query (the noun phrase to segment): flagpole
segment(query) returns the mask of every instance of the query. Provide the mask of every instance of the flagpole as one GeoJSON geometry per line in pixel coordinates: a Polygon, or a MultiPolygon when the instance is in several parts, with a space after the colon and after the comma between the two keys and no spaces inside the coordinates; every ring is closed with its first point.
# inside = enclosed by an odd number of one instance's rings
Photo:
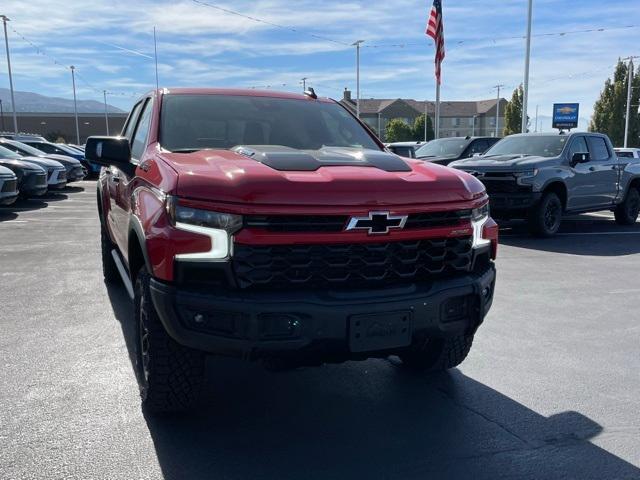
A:
{"type": "Polygon", "coordinates": [[[440,82],[436,80],[436,94],[435,117],[435,139],[440,138],[440,82]]]}

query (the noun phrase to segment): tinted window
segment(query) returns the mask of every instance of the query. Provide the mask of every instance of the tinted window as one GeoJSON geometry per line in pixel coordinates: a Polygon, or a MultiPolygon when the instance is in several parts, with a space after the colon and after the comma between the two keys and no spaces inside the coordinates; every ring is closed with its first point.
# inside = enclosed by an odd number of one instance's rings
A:
{"type": "Polygon", "coordinates": [[[66,153],[55,146],[47,143],[31,143],[31,145],[35,147],[37,149],[43,152],[53,154],[64,154],[66,153]]]}
{"type": "Polygon", "coordinates": [[[7,148],[4,148],[4,144],[3,143],[1,147],[0,145],[0,158],[11,159],[18,159],[22,158],[22,156],[7,148]]]}
{"type": "Polygon", "coordinates": [[[570,147],[569,154],[569,159],[573,158],[573,155],[577,153],[589,153],[585,137],[580,136],[573,139],[570,147]]]}
{"type": "Polygon", "coordinates": [[[567,140],[567,136],[557,135],[543,135],[526,135],[524,136],[512,136],[504,138],[498,142],[486,152],[485,156],[510,155],[536,156],[549,157],[558,157],[562,152],[567,140]]]}
{"type": "Polygon", "coordinates": [[[129,115],[125,129],[123,131],[122,136],[127,137],[131,142],[133,130],[137,122],[138,115],[143,102],[139,102],[141,103],[136,104],[129,115]]]}
{"type": "Polygon", "coordinates": [[[617,152],[617,156],[623,158],[633,158],[633,153],[631,152],[617,152]]]}
{"type": "Polygon", "coordinates": [[[22,143],[12,144],[14,143],[2,143],[3,146],[19,153],[25,156],[39,156],[43,155],[43,152],[29,145],[22,143]]]}
{"type": "Polygon", "coordinates": [[[131,146],[131,150],[132,158],[139,159],[144,152],[146,145],[147,133],[148,133],[151,116],[152,106],[152,101],[148,101],[145,106],[141,114],[138,124],[131,146]]]}
{"type": "Polygon", "coordinates": [[[304,100],[267,97],[215,95],[166,95],[163,99],[161,118],[160,141],[162,147],[171,150],[199,150],[209,148],[227,149],[239,145],[276,145],[294,148],[315,150],[324,147],[342,147],[380,149],[364,128],[339,104],[304,100]]]}
{"type": "Polygon", "coordinates": [[[591,148],[591,159],[597,161],[601,161],[608,160],[610,156],[609,150],[607,146],[606,141],[601,137],[589,137],[591,148]]]}
{"type": "Polygon", "coordinates": [[[469,151],[470,156],[471,155],[475,153],[483,153],[488,149],[489,145],[487,141],[485,140],[477,140],[475,141],[474,141],[469,151]]]}
{"type": "Polygon", "coordinates": [[[424,158],[429,157],[434,157],[457,158],[464,150],[468,146],[469,141],[463,138],[454,138],[450,139],[441,139],[433,140],[423,146],[416,151],[416,156],[424,158]]]}
{"type": "Polygon", "coordinates": [[[413,154],[414,151],[412,147],[399,146],[395,146],[390,149],[397,155],[409,158],[413,158],[414,152],[413,154]]]}

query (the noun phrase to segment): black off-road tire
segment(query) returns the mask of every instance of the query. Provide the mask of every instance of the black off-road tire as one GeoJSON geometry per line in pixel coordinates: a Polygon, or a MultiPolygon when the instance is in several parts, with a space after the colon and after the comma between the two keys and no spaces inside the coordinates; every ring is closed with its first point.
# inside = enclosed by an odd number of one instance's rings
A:
{"type": "Polygon", "coordinates": [[[121,278],[114,259],[111,252],[115,248],[106,231],[104,225],[101,225],[101,251],[103,274],[105,282],[110,283],[115,283],[121,280],[121,278]]]}
{"type": "Polygon", "coordinates": [[[426,339],[421,343],[413,345],[405,352],[398,356],[402,361],[404,366],[412,370],[421,372],[428,371],[444,371],[455,367],[461,364],[465,359],[470,351],[473,342],[474,334],[464,334],[459,336],[443,339],[426,339]]]}
{"type": "Polygon", "coordinates": [[[135,288],[135,319],[137,328],[136,349],[136,369],[143,408],[149,413],[168,413],[188,410],[196,403],[204,380],[205,364],[205,354],[180,345],[169,336],[161,323],[150,296],[150,277],[144,267],[138,272],[135,288]]]}
{"type": "Polygon", "coordinates": [[[542,237],[551,237],[557,233],[561,225],[563,212],[563,206],[561,201],[557,194],[553,192],[546,192],[538,203],[538,204],[531,208],[528,217],[528,225],[530,233],[535,236],[542,237]]]}
{"type": "Polygon", "coordinates": [[[636,188],[630,188],[623,202],[616,207],[614,214],[616,222],[620,225],[633,225],[636,221],[640,212],[640,191],[636,188]]]}

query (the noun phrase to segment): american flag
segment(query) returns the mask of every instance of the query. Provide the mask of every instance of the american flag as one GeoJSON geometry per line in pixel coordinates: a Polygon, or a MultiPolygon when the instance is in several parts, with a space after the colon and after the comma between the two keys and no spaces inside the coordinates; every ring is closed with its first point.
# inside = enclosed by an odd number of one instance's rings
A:
{"type": "Polygon", "coordinates": [[[444,37],[441,0],[434,0],[433,3],[427,25],[425,34],[432,37],[436,45],[435,64],[435,74],[438,84],[440,84],[441,78],[441,64],[445,57],[444,37]]]}

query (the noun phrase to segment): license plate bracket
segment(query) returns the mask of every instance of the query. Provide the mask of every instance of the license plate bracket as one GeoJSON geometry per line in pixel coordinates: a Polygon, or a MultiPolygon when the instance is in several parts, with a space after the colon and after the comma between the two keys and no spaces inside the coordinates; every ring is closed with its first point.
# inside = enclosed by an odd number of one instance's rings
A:
{"type": "Polygon", "coordinates": [[[381,350],[403,347],[410,345],[412,336],[412,312],[408,311],[395,311],[391,312],[383,312],[367,314],[360,314],[349,316],[349,347],[352,352],[361,352],[381,350]]]}

